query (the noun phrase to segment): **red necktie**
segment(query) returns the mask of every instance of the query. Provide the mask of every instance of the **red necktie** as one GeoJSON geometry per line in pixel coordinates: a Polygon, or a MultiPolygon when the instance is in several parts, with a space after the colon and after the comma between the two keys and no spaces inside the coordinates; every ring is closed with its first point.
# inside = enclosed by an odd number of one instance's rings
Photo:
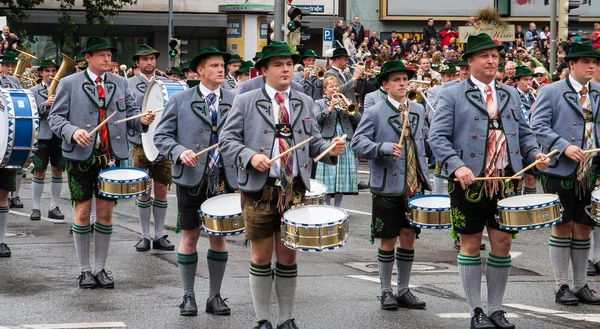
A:
{"type": "MultiPolygon", "coordinates": [[[[280,170],[281,172],[282,186],[284,191],[288,191],[288,189],[291,185],[293,178],[293,158],[291,153],[289,153],[281,158],[281,166],[280,170]]],[[[275,95],[275,99],[279,107],[278,114],[279,124],[290,124],[289,115],[288,111],[285,106],[285,97],[282,93],[278,92],[275,95]]],[[[279,138],[280,153],[283,153],[288,150],[292,146],[292,142],[291,138],[279,138]]]]}
{"type": "MultiPolygon", "coordinates": [[[[102,79],[99,75],[95,80],[96,84],[96,88],[101,105],[100,109],[99,124],[106,119],[105,100],[105,94],[104,89],[102,85],[102,79]]],[[[110,154],[109,144],[108,131],[107,125],[105,125],[99,130],[100,138],[100,148],[103,154],[108,155],[110,154]]]]}

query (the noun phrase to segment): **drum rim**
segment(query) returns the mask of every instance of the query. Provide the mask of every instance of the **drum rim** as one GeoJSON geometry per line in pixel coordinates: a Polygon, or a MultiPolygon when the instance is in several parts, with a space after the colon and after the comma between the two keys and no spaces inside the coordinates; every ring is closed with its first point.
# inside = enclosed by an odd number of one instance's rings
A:
{"type": "Polygon", "coordinates": [[[233,197],[239,196],[240,200],[240,208],[241,206],[241,194],[239,193],[227,193],[219,195],[210,198],[206,200],[200,205],[199,212],[203,217],[211,219],[229,219],[233,218],[240,217],[242,216],[242,212],[231,215],[218,216],[207,214],[203,211],[202,210],[202,206],[203,206],[207,203],[215,200],[219,198],[228,197],[235,196],[233,197]]]}
{"type": "Polygon", "coordinates": [[[347,234],[344,240],[343,240],[341,244],[331,247],[327,247],[318,249],[312,248],[298,248],[288,244],[286,242],[282,234],[282,243],[288,248],[296,251],[307,252],[319,252],[336,250],[345,246],[347,242],[348,237],[347,234]]]}
{"type": "Polygon", "coordinates": [[[232,236],[239,235],[245,233],[245,228],[242,229],[238,231],[218,232],[209,230],[204,227],[204,225],[203,225],[199,228],[207,234],[209,235],[218,236],[232,236]]]}
{"type": "Polygon", "coordinates": [[[148,194],[148,191],[146,190],[137,194],[126,195],[108,194],[102,191],[99,191],[98,194],[100,196],[111,199],[126,199],[133,198],[146,195],[148,194]]]}
{"type": "Polygon", "coordinates": [[[598,191],[598,194],[600,194],[600,188],[598,188],[594,189],[591,193],[591,198],[593,202],[595,202],[600,203],[600,198],[598,198],[594,197],[594,192],[598,191]]]}
{"type": "Polygon", "coordinates": [[[148,179],[148,172],[145,170],[140,168],[130,167],[111,167],[100,171],[98,179],[101,181],[111,183],[134,183],[144,181],[148,179]],[[131,170],[143,172],[147,175],[144,177],[135,179],[127,180],[116,180],[104,178],[100,177],[103,173],[111,171],[115,171],[116,170],[131,170]]]}
{"type": "Polygon", "coordinates": [[[510,198],[506,198],[498,201],[498,211],[515,211],[532,210],[545,208],[559,204],[560,204],[560,200],[557,194],[544,193],[544,194],[527,195],[526,197],[531,198],[529,197],[536,196],[550,196],[555,197],[555,200],[548,202],[536,205],[524,206],[515,207],[515,206],[510,207],[501,205],[501,202],[512,198],[525,196],[526,195],[519,196],[515,196],[510,198]]]}
{"type": "Polygon", "coordinates": [[[532,230],[545,228],[553,226],[561,223],[562,222],[562,218],[560,217],[555,219],[550,222],[548,222],[541,224],[530,225],[520,226],[510,226],[503,224],[499,223],[499,225],[500,229],[504,230],[513,231],[519,231],[532,230]]]}
{"type": "Polygon", "coordinates": [[[436,225],[430,225],[418,224],[418,223],[411,220],[408,220],[411,225],[411,226],[419,228],[428,229],[448,229],[452,228],[452,224],[436,225]]]}
{"type": "Polygon", "coordinates": [[[326,193],[327,195],[327,186],[319,181],[315,179],[310,179],[310,183],[312,187],[313,182],[324,187],[324,191],[320,193],[316,194],[311,194],[309,197],[308,193],[312,192],[309,190],[308,189],[305,195],[307,199],[311,199],[320,197],[325,195],[326,193]]]}
{"type": "Polygon", "coordinates": [[[418,199],[432,197],[440,197],[450,199],[450,196],[447,194],[421,194],[413,197],[408,200],[408,204],[409,208],[420,211],[431,212],[439,212],[450,211],[451,207],[426,208],[414,205],[411,204],[411,201],[418,199]]]}
{"type": "Polygon", "coordinates": [[[287,210],[282,216],[282,221],[283,223],[301,227],[314,228],[320,228],[343,223],[347,220],[348,216],[347,212],[341,208],[329,205],[306,205],[287,210]],[[337,221],[317,224],[301,224],[288,219],[285,217],[287,213],[297,210],[305,208],[309,208],[312,207],[319,207],[323,208],[325,207],[335,209],[340,211],[344,214],[344,218],[337,221]]]}

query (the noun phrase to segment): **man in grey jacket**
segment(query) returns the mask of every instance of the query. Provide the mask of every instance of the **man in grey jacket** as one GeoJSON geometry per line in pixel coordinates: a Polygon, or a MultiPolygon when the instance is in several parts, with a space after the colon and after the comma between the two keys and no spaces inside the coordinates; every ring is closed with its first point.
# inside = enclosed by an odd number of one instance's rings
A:
{"type": "Polygon", "coordinates": [[[350,102],[356,104],[355,88],[358,79],[362,77],[364,70],[361,66],[356,68],[353,75],[344,71],[346,70],[348,63],[348,54],[344,49],[336,48],[333,53],[331,68],[326,72],[325,77],[334,76],[338,80],[339,88],[339,92],[343,94],[350,102]]]}
{"type": "Polygon", "coordinates": [[[229,91],[235,88],[237,84],[236,72],[240,67],[243,61],[241,57],[237,54],[233,54],[227,64],[227,74],[222,86],[224,89],[229,91]]]}
{"type": "MultiPolygon", "coordinates": [[[[261,58],[254,66],[261,71],[266,81],[265,87],[237,96],[219,139],[220,150],[225,157],[234,160],[238,170],[237,178],[242,194],[242,213],[245,221],[246,237],[250,242],[251,255],[250,274],[250,288],[257,322],[256,329],[272,329],[269,312],[269,307],[273,282],[279,305],[278,329],[298,329],[292,315],[297,282],[296,251],[288,248],[281,241],[281,218],[283,213],[299,202],[304,202],[306,190],[310,189],[310,161],[329,147],[318,131],[312,115],[313,105],[312,99],[302,93],[291,90],[290,85],[292,79],[294,63],[299,60],[300,55],[290,52],[288,45],[284,43],[273,43],[263,48],[261,58]],[[273,162],[269,160],[312,136],[312,140],[307,144],[273,162]],[[274,281],[271,261],[274,250],[277,260],[274,270],[274,281]]],[[[345,147],[345,140],[336,137],[332,142],[336,146],[321,160],[330,164],[336,164],[345,147]]]]}
{"type": "Polygon", "coordinates": [[[304,69],[303,71],[294,73],[293,80],[294,81],[300,84],[304,87],[304,93],[310,97],[314,100],[318,100],[323,98],[323,84],[322,80],[318,79],[315,74],[317,69],[325,69],[321,67],[314,67],[315,63],[317,56],[314,51],[309,49],[310,50],[306,50],[302,56],[302,61],[304,69]],[[311,71],[311,66],[315,68],[311,71]]]}

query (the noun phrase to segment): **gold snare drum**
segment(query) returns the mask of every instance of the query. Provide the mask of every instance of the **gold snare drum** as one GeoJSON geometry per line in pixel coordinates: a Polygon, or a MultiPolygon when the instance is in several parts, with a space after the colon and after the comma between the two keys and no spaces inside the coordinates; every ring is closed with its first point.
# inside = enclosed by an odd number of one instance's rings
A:
{"type": "Polygon", "coordinates": [[[310,190],[306,192],[305,197],[306,201],[306,205],[324,205],[324,198],[327,191],[327,187],[323,184],[318,181],[311,179],[310,182],[310,190]]]}
{"type": "Polygon", "coordinates": [[[426,229],[447,229],[452,227],[450,216],[450,199],[449,195],[443,194],[429,194],[427,195],[418,195],[410,199],[409,200],[408,204],[411,209],[411,217],[408,222],[414,227],[426,229]]]}
{"type": "Polygon", "coordinates": [[[203,202],[199,211],[203,219],[202,230],[210,235],[221,236],[228,236],[241,234],[245,232],[245,223],[242,216],[241,203],[241,197],[239,193],[230,193],[228,194],[224,194],[213,197],[203,202]]]}
{"type": "Polygon", "coordinates": [[[314,251],[333,250],[341,247],[345,245],[347,238],[348,226],[347,215],[345,211],[336,207],[324,205],[311,205],[309,206],[299,207],[286,211],[283,215],[282,230],[282,242],[290,249],[309,252],[314,251]]]}
{"type": "Polygon", "coordinates": [[[148,186],[148,174],[145,170],[137,168],[109,168],[99,173],[99,195],[104,197],[117,199],[124,198],[132,198],[146,194],[148,186]]]}
{"type": "Polygon", "coordinates": [[[562,216],[562,208],[558,196],[554,194],[534,194],[528,195],[515,196],[498,201],[498,210],[499,214],[497,220],[502,230],[530,230],[544,228],[560,223],[562,216]]]}

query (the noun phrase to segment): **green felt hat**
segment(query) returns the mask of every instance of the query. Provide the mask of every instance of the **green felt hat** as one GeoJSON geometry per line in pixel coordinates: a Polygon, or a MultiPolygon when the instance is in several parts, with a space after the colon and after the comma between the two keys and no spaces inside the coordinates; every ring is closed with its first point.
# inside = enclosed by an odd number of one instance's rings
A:
{"type": "Polygon", "coordinates": [[[103,38],[95,36],[91,36],[93,37],[88,38],[85,45],[85,49],[82,52],[83,54],[90,53],[94,51],[105,50],[110,50],[114,52],[116,52],[118,49],[112,46],[109,41],[103,38]]]}
{"type": "Polygon", "coordinates": [[[240,75],[244,73],[248,73],[253,66],[254,68],[254,63],[251,61],[243,61],[240,66],[240,67],[237,71],[233,72],[237,75],[240,75]]]}
{"type": "Polygon", "coordinates": [[[254,57],[253,60],[254,61],[256,62],[257,61],[261,58],[262,54],[262,52],[256,52],[254,57]]]}
{"type": "Polygon", "coordinates": [[[227,64],[238,63],[239,63],[243,62],[243,59],[237,54],[233,54],[227,63],[227,64]]]}
{"type": "Polygon", "coordinates": [[[389,74],[395,72],[407,72],[409,81],[414,75],[416,71],[409,69],[408,70],[401,60],[390,60],[385,63],[382,67],[380,73],[377,77],[377,81],[380,85],[385,80],[386,80],[389,74]]]}
{"type": "Polygon", "coordinates": [[[198,65],[203,58],[213,55],[221,55],[225,63],[228,63],[232,56],[232,54],[228,52],[223,52],[214,47],[205,47],[200,50],[189,62],[189,69],[197,73],[197,69],[198,65]]]}
{"type": "Polygon", "coordinates": [[[517,78],[525,76],[532,76],[532,78],[534,74],[529,67],[528,67],[524,65],[520,66],[517,66],[515,70],[515,78],[517,78]]]}
{"type": "Polygon", "coordinates": [[[81,61],[85,61],[86,60],[84,55],[83,52],[78,52],[76,55],[74,60],[77,62],[81,61]]]}
{"type": "Polygon", "coordinates": [[[306,58],[313,57],[317,58],[318,57],[314,51],[309,49],[310,50],[306,50],[302,56],[302,59],[306,58]]]}
{"type": "Polygon", "coordinates": [[[18,56],[17,52],[9,51],[4,54],[2,59],[0,62],[0,64],[6,64],[15,63],[15,65],[18,61],[17,56],[18,58],[18,56]]]}
{"type": "Polygon", "coordinates": [[[168,69],[166,73],[167,75],[176,74],[180,75],[181,76],[183,74],[179,67],[172,67],[168,69]]]}
{"type": "Polygon", "coordinates": [[[469,66],[468,62],[464,59],[462,59],[455,65],[458,67],[469,66]]]}
{"type": "Polygon", "coordinates": [[[44,68],[51,67],[59,68],[59,65],[56,64],[56,61],[50,58],[43,58],[40,60],[40,64],[38,68],[36,69],[39,71],[43,70],[44,68]]]}
{"type": "Polygon", "coordinates": [[[584,42],[576,42],[571,45],[568,55],[563,59],[566,61],[575,60],[579,58],[586,57],[596,58],[600,58],[596,52],[592,44],[586,41],[584,42]]]}
{"type": "Polygon", "coordinates": [[[294,63],[296,63],[302,58],[299,54],[290,50],[288,44],[284,42],[273,42],[269,45],[263,47],[261,54],[261,59],[255,63],[255,68],[260,71],[262,67],[267,63],[270,58],[275,57],[291,57],[294,63]]]}
{"type": "Polygon", "coordinates": [[[181,67],[182,72],[185,73],[187,71],[191,71],[191,69],[189,67],[189,62],[184,62],[186,63],[181,64],[180,69],[181,67]]]}
{"type": "Polygon", "coordinates": [[[333,59],[339,57],[346,56],[344,57],[349,57],[349,56],[345,48],[336,48],[335,50],[334,48],[333,55],[330,57],[333,59]]]}
{"type": "Polygon", "coordinates": [[[445,63],[440,65],[440,73],[443,74],[452,74],[452,75],[457,73],[456,65],[452,63],[445,63]]]}
{"type": "Polygon", "coordinates": [[[161,53],[150,46],[146,44],[140,44],[137,49],[136,52],[132,57],[133,61],[137,60],[139,56],[143,56],[147,55],[154,54],[157,60],[161,53]]]}
{"type": "Polygon", "coordinates": [[[489,35],[482,32],[481,34],[469,36],[466,47],[466,52],[463,54],[467,57],[474,53],[478,51],[495,48],[499,51],[505,48],[501,45],[495,43],[489,35]]]}

